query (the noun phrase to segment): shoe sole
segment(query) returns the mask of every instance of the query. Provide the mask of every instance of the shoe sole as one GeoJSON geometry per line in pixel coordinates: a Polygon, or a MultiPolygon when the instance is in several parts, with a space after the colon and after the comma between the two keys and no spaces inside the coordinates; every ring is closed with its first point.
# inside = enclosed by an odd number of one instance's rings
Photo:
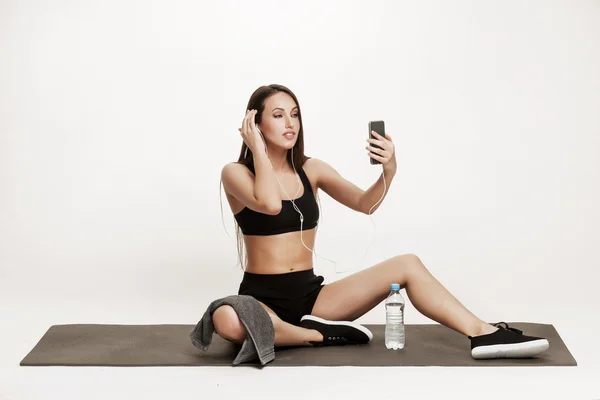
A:
{"type": "Polygon", "coordinates": [[[476,359],[503,358],[523,358],[532,357],[546,351],[549,347],[549,343],[547,339],[540,339],[531,341],[519,343],[481,346],[472,349],[472,357],[476,359]]]}
{"type": "Polygon", "coordinates": [[[365,334],[369,338],[369,342],[372,340],[373,336],[372,332],[368,329],[358,324],[348,321],[334,321],[326,320],[316,316],[310,315],[306,315],[301,318],[300,322],[301,321],[308,320],[321,323],[327,325],[335,325],[346,326],[354,328],[360,331],[365,334]]]}

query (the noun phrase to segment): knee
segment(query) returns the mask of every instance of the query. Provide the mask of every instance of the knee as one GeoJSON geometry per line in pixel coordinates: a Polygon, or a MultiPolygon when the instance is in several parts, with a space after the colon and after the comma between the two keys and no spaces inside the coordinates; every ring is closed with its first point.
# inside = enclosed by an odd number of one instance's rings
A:
{"type": "Polygon", "coordinates": [[[234,309],[228,305],[222,305],[213,312],[212,318],[215,329],[220,336],[227,340],[240,344],[246,339],[246,330],[234,309]]]}
{"type": "Polygon", "coordinates": [[[408,270],[423,269],[424,265],[421,260],[417,255],[409,253],[410,254],[405,254],[399,255],[395,257],[398,262],[394,264],[401,266],[401,268],[408,270]]]}
{"type": "Polygon", "coordinates": [[[280,325],[280,324],[284,322],[278,317],[276,313],[262,303],[261,304],[269,316],[273,324],[273,328],[277,330],[280,325]]]}

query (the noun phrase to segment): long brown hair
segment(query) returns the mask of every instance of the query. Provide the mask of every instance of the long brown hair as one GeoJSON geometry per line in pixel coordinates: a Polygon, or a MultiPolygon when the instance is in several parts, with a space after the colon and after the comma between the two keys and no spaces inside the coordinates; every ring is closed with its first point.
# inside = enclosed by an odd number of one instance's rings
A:
{"type": "MultiPolygon", "coordinates": [[[[300,126],[297,139],[292,151],[288,151],[287,156],[287,161],[290,167],[301,168],[309,157],[304,154],[303,128],[301,108],[296,95],[288,88],[282,85],[276,84],[272,84],[267,86],[262,86],[255,90],[247,103],[246,110],[257,110],[255,121],[257,125],[261,122],[266,100],[271,96],[279,92],[283,92],[292,97],[296,104],[300,126]],[[293,165],[292,162],[292,153],[293,155],[293,165]]],[[[243,271],[247,263],[247,254],[244,247],[243,235],[239,226],[234,218],[236,233],[238,256],[238,260],[243,271]]],[[[254,168],[254,163],[252,151],[248,147],[243,141],[237,163],[254,168]]]]}

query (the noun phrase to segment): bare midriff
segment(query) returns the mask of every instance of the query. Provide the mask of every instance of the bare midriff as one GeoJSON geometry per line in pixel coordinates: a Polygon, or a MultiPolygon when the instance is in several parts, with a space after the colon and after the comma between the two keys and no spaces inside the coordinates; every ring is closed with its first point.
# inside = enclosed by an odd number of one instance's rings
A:
{"type": "Polygon", "coordinates": [[[300,231],[267,236],[262,236],[244,235],[244,241],[248,258],[248,262],[245,271],[258,274],[279,274],[307,270],[313,268],[313,253],[306,248],[313,249],[316,233],[316,228],[302,231],[302,242],[300,231]]]}

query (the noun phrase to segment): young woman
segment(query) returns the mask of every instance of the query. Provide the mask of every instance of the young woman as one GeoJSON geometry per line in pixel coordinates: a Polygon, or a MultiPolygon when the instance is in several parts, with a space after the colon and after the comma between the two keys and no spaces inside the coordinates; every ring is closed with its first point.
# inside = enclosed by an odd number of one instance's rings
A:
{"type": "MultiPolygon", "coordinates": [[[[363,315],[384,300],[389,292],[391,283],[398,283],[403,287],[415,308],[424,315],[456,331],[468,336],[471,341],[471,355],[475,358],[530,357],[544,352],[549,346],[547,339],[527,336],[504,323],[488,324],[474,315],[443,287],[414,254],[399,255],[330,284],[323,284],[325,278],[314,274],[312,258],[319,212],[315,197],[319,188],[343,205],[361,213],[369,214],[377,209],[388,191],[397,169],[393,142],[389,134],[368,140],[367,150],[370,157],[382,163],[383,174],[366,192],[345,179],[326,162],[305,156],[300,105],[295,95],[287,87],[275,84],[258,88],[249,99],[246,115],[239,130],[243,139],[239,161],[226,164],[222,170],[221,179],[231,209],[237,222],[238,250],[243,253],[239,229],[243,234],[247,259],[240,261],[245,270],[238,294],[250,295],[257,299],[270,315],[275,329],[275,346],[315,346],[345,344],[366,344],[372,339],[372,332],[353,321],[363,315]]],[[[235,343],[242,343],[247,332],[232,307],[225,305],[214,311],[213,318],[215,329],[220,336],[235,343]]]]}

